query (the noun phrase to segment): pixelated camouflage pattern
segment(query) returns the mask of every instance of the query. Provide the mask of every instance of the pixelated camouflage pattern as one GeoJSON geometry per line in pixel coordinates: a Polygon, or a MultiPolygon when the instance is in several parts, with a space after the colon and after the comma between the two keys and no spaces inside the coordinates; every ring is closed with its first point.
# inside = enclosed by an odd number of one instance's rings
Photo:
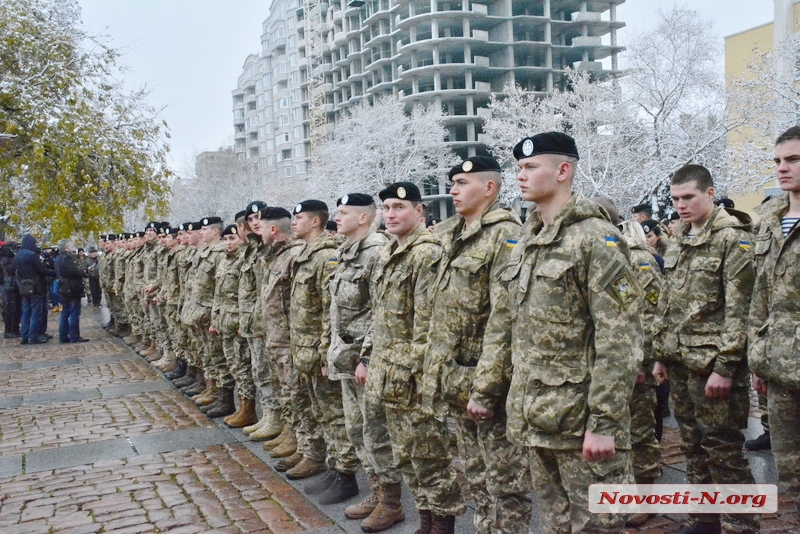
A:
{"type": "Polygon", "coordinates": [[[772,424],[771,437],[771,445],[778,472],[778,476],[781,488],[794,503],[796,507],[800,510],[800,392],[797,388],[785,386],[782,382],[773,382],[768,386],[768,402],[769,418],[772,424]]]}
{"type": "Polygon", "coordinates": [[[254,316],[259,298],[259,277],[257,276],[260,244],[248,238],[244,245],[240,246],[243,256],[240,267],[240,276],[238,288],[239,328],[241,335],[245,337],[263,336],[264,330],[263,316],[259,314],[259,320],[254,322],[254,316]]]}
{"type": "Polygon", "coordinates": [[[211,326],[215,327],[223,338],[237,336],[239,325],[239,309],[238,290],[240,275],[240,268],[244,257],[243,250],[237,249],[236,251],[228,252],[220,260],[215,271],[215,284],[211,315],[211,326]]]}
{"type": "Polygon", "coordinates": [[[188,292],[186,296],[182,312],[182,321],[189,326],[207,328],[210,323],[214,294],[216,267],[226,254],[224,246],[221,242],[212,246],[206,245],[198,249],[193,259],[192,270],[194,274],[191,284],[187,285],[188,292]]]}

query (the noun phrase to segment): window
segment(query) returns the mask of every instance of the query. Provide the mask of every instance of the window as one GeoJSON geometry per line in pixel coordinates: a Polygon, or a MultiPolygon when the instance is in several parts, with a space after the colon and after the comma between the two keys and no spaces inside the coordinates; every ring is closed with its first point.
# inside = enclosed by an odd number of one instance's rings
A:
{"type": "Polygon", "coordinates": [[[295,107],[292,112],[292,116],[294,121],[300,121],[302,118],[302,111],[300,107],[295,107]]]}
{"type": "Polygon", "coordinates": [[[299,162],[295,164],[295,174],[305,174],[305,162],[299,162]]]}
{"type": "Polygon", "coordinates": [[[277,66],[279,74],[280,73],[286,73],[287,71],[287,66],[286,61],[280,61],[277,66]]]}
{"type": "Polygon", "coordinates": [[[282,142],[287,143],[285,142],[290,142],[290,137],[289,132],[284,132],[282,135],[282,142]]]}
{"type": "Polygon", "coordinates": [[[291,67],[295,67],[297,64],[298,54],[296,53],[292,53],[289,60],[290,64],[291,67]]]}
{"type": "Polygon", "coordinates": [[[291,80],[292,84],[299,84],[300,82],[300,72],[298,71],[293,71],[291,74],[291,80]]]}
{"type": "Polygon", "coordinates": [[[299,89],[295,89],[291,91],[291,99],[292,103],[296,103],[300,100],[301,96],[301,92],[299,89]]]}
{"type": "Polygon", "coordinates": [[[233,110],[233,115],[235,119],[239,119],[244,118],[244,109],[240,108],[233,110]]]}
{"type": "Polygon", "coordinates": [[[290,35],[288,39],[288,44],[289,48],[294,48],[296,45],[296,36],[294,35],[290,35]]]}
{"type": "Polygon", "coordinates": [[[273,155],[268,155],[266,159],[267,159],[267,165],[270,167],[274,167],[275,163],[275,156],[273,155]]]}
{"type": "Polygon", "coordinates": [[[292,153],[291,149],[285,149],[281,151],[281,156],[283,160],[286,160],[291,158],[292,157],[292,153]]]}
{"type": "Polygon", "coordinates": [[[261,158],[261,167],[262,169],[266,169],[268,166],[269,165],[268,158],[261,158]]]}
{"type": "Polygon", "coordinates": [[[290,121],[288,113],[280,116],[280,124],[281,126],[285,126],[289,124],[290,121]]]}
{"type": "Polygon", "coordinates": [[[280,100],[280,108],[288,108],[289,106],[289,98],[287,97],[282,97],[280,100]]]}
{"type": "Polygon", "coordinates": [[[295,139],[302,139],[303,137],[302,126],[295,126],[293,129],[293,135],[295,139]]]}
{"type": "Polygon", "coordinates": [[[270,87],[271,85],[271,73],[267,73],[262,77],[262,81],[263,87],[270,87]]]}
{"type": "Polygon", "coordinates": [[[290,164],[289,166],[285,167],[285,176],[288,177],[292,177],[293,175],[293,168],[290,164]]]}
{"type": "Polygon", "coordinates": [[[299,143],[294,145],[294,153],[296,157],[304,157],[305,155],[304,147],[302,143],[299,143]]]}
{"type": "Polygon", "coordinates": [[[275,140],[271,138],[266,140],[266,150],[270,151],[274,150],[275,144],[275,140]]]}

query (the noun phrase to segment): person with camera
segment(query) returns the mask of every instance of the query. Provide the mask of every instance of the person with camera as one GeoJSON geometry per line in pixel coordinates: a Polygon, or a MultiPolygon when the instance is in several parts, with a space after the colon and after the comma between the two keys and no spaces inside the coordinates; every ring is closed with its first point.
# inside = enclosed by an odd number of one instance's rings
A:
{"type": "Polygon", "coordinates": [[[14,265],[16,272],[16,279],[22,301],[22,311],[20,332],[22,345],[31,344],[46,343],[49,339],[45,334],[46,327],[44,320],[47,289],[47,276],[55,276],[55,272],[45,267],[40,258],[41,251],[36,244],[36,239],[31,235],[25,235],[22,239],[20,249],[15,256],[14,265]]]}
{"type": "Polygon", "coordinates": [[[80,336],[81,299],[84,295],[84,288],[83,279],[86,275],[84,271],[79,268],[73,252],[73,245],[68,239],[61,239],[58,244],[60,253],[54,259],[55,272],[58,278],[58,294],[62,307],[59,330],[59,339],[61,343],[75,343],[89,341],[80,336]]]}

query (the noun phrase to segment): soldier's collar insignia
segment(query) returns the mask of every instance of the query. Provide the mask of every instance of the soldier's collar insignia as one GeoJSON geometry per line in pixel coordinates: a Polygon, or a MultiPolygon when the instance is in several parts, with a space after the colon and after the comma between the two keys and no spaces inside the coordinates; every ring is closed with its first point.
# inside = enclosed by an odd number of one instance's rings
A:
{"type": "Polygon", "coordinates": [[[466,161],[462,164],[462,168],[463,172],[467,172],[467,173],[471,171],[473,167],[473,163],[470,161],[466,161]]]}
{"type": "Polygon", "coordinates": [[[618,240],[616,237],[612,236],[606,236],[605,239],[606,242],[606,246],[611,247],[617,247],[618,245],[618,240]]]}
{"type": "Polygon", "coordinates": [[[522,152],[525,157],[529,156],[533,153],[534,149],[534,145],[532,140],[528,139],[523,143],[522,150],[522,152]]]}
{"type": "Polygon", "coordinates": [[[407,196],[407,193],[405,188],[401,186],[397,188],[397,194],[398,198],[403,199],[407,196]]]}

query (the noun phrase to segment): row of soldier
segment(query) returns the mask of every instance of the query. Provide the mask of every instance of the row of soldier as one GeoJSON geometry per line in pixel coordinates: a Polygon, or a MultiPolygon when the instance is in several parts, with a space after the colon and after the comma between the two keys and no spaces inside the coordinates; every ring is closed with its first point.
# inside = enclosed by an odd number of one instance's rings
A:
{"type": "MultiPolygon", "coordinates": [[[[753,482],[741,445],[748,410],[747,323],[754,280],[752,229],[746,215],[715,206],[712,178],[705,168],[690,164],[672,177],[672,200],[682,220],[676,239],[665,255],[663,280],[638,224],[612,225],[607,210],[571,190],[579,155],[572,137],[552,132],[525,138],[514,149],[521,197],[537,205],[525,224],[496,201],[502,184],[499,163],[488,157],[470,157],[449,171],[456,215],[437,225],[434,234],[424,227],[420,191],[413,183],[396,182],[379,193],[386,233],[375,231],[376,206],[372,196],[354,192],[338,199],[336,221],[343,243],[322,232],[329,216],[326,204],[308,199],[290,211],[253,201],[227,228],[214,216],[175,229],[156,223],[129,239],[107,238],[102,281],[118,332],[134,343],[209,415],[243,429],[281,460],[274,466],[294,480],[322,473],[303,488],[324,504],[340,503],[358,493],[355,472],[363,466],[371,488],[367,498],[345,510],[368,533],[386,529],[405,518],[400,499],[401,478],[411,490],[420,520],[419,534],[453,532],[456,517],[466,510],[448,448],[447,415],[455,422],[459,454],[475,505],[475,532],[525,532],[532,514],[531,487],[537,495],[542,526],[546,532],[623,532],[626,516],[588,512],[587,489],[592,483],[653,483],[660,475],[658,445],[653,434],[654,380],[671,379],[690,483],[753,482]],[[262,419],[255,421],[256,390],[261,400],[262,419]]],[[[692,516],[682,533],[758,532],[758,515],[692,516]]],[[[768,357],[761,357],[760,378],[791,383],[797,374],[786,361],[777,375],[768,357]]],[[[775,448],[781,479],[796,499],[797,477],[775,448]]],[[[763,339],[773,318],[760,317],[754,336],[763,339]]],[[[778,144],[800,148],[800,129],[778,144]]],[[[760,233],[756,248],[774,251],[760,233]]],[[[786,194],[772,204],[788,203],[786,194]]]]}

